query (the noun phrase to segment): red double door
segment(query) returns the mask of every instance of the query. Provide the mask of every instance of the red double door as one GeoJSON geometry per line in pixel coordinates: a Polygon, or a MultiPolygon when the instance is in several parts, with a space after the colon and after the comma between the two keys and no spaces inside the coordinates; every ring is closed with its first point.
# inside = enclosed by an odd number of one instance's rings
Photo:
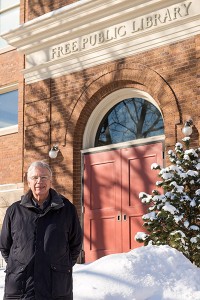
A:
{"type": "Polygon", "coordinates": [[[142,216],[148,209],[141,202],[139,198],[139,192],[151,193],[155,186],[155,184],[158,179],[157,172],[151,170],[152,163],[157,163],[162,165],[162,143],[151,144],[139,146],[84,155],[84,240],[85,262],[91,262],[105,255],[130,251],[130,250],[142,245],[134,240],[135,234],[139,231],[144,231],[142,216]]]}

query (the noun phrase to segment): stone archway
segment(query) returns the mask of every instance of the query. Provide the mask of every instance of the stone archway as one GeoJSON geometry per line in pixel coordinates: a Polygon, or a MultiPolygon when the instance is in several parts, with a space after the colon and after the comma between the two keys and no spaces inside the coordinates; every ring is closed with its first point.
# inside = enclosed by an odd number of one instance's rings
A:
{"type": "Polygon", "coordinates": [[[165,125],[166,145],[172,145],[176,142],[175,125],[180,124],[180,114],[174,92],[168,83],[155,71],[141,64],[134,64],[127,66],[125,63],[116,68],[109,68],[98,74],[90,81],[89,81],[85,90],[77,100],[70,118],[65,138],[65,144],[67,140],[72,141],[75,132],[78,131],[80,136],[81,131],[83,135],[84,128],[84,124],[86,125],[88,118],[93,110],[100,102],[100,101],[110,93],[122,88],[131,87],[148,93],[157,103],[162,112],[165,125]],[[168,113],[173,113],[173,118],[174,122],[169,124],[167,120],[168,113]]]}

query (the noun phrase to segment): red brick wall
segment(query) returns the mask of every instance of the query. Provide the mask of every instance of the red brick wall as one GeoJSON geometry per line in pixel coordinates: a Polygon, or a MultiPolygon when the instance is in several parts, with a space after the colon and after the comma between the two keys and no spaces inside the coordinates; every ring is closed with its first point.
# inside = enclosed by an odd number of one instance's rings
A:
{"type": "Polygon", "coordinates": [[[38,1],[28,0],[26,9],[27,13],[26,17],[26,21],[31,20],[42,15],[51,11],[55,10],[73,3],[78,1],[80,0],[42,0],[38,1]]]}
{"type": "Polygon", "coordinates": [[[23,163],[23,82],[22,75],[20,71],[23,67],[23,57],[19,55],[17,51],[15,50],[8,52],[0,54],[0,64],[1,68],[0,79],[0,87],[4,87],[10,84],[19,83],[19,99],[18,108],[19,106],[18,115],[18,133],[0,136],[0,151],[1,155],[0,164],[0,184],[18,183],[23,181],[23,171],[22,167],[23,163]]]}
{"type": "Polygon", "coordinates": [[[8,52],[7,52],[0,54],[0,64],[1,68],[0,77],[0,86],[9,85],[7,84],[12,83],[18,81],[19,69],[19,56],[17,52],[18,51],[10,51],[8,52]]]}
{"type": "Polygon", "coordinates": [[[44,159],[50,162],[55,175],[54,182],[54,187],[73,201],[80,210],[81,186],[81,154],[83,134],[87,121],[93,110],[106,95],[118,89],[126,87],[132,87],[148,92],[157,102],[163,114],[164,119],[166,139],[165,143],[166,151],[183,138],[181,131],[184,121],[191,116],[195,124],[192,136],[192,146],[196,147],[199,142],[200,119],[199,98],[200,73],[199,62],[200,36],[186,40],[156,49],[114,62],[104,64],[79,72],[33,84],[26,87],[26,125],[25,144],[26,148],[25,161],[25,167],[34,159],[44,159]],[[57,160],[49,160],[48,153],[50,146],[58,142],[60,150],[57,160]]]}

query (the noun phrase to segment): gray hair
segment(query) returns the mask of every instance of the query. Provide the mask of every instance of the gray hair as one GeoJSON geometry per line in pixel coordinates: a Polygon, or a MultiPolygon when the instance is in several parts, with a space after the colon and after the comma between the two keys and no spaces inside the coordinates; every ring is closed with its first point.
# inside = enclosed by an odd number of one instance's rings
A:
{"type": "Polygon", "coordinates": [[[27,180],[29,177],[29,175],[32,170],[33,169],[38,167],[45,168],[49,171],[51,179],[52,177],[52,171],[49,165],[43,161],[36,161],[32,163],[31,164],[28,169],[27,172],[27,180]]]}

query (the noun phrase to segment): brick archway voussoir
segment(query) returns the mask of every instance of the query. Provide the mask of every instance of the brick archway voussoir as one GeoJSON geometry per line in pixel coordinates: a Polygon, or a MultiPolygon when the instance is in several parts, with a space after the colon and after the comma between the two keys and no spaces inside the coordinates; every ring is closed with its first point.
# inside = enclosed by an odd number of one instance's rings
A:
{"type": "MultiPolygon", "coordinates": [[[[70,131],[71,138],[77,135],[72,133],[75,133],[79,126],[78,121],[85,112],[86,107],[92,98],[95,99],[95,106],[109,93],[117,89],[118,84],[120,81],[120,88],[124,87],[123,86],[123,82],[127,87],[127,82],[133,85],[140,85],[144,91],[148,92],[154,99],[157,103],[161,110],[163,115],[165,126],[165,132],[166,136],[176,136],[175,131],[174,133],[175,127],[174,125],[168,126],[168,117],[170,113],[174,116],[171,119],[170,123],[176,124],[180,124],[180,114],[176,100],[175,94],[167,82],[155,71],[151,69],[146,66],[138,64],[128,66],[125,64],[124,66],[122,65],[118,68],[109,69],[96,75],[93,80],[89,82],[87,87],[80,97],[77,101],[70,119],[69,121],[70,131]]],[[[68,141],[67,135],[69,132],[68,129],[65,137],[68,141]]],[[[91,114],[94,107],[91,106],[91,114]]],[[[83,122],[80,122],[81,126],[84,126],[83,122]]]]}

